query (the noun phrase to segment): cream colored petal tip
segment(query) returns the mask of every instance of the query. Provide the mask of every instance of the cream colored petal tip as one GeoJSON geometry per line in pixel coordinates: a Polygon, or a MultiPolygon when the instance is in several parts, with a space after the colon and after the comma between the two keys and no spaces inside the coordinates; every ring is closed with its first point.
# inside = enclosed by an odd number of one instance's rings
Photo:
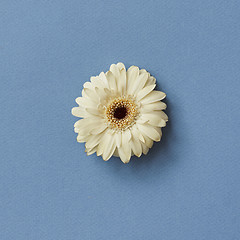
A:
{"type": "Polygon", "coordinates": [[[75,100],[78,105],[72,108],[72,115],[81,118],[74,125],[74,131],[78,134],[77,141],[81,143],[85,143],[85,151],[88,156],[94,153],[98,156],[101,156],[104,161],[108,161],[113,156],[119,157],[123,163],[128,163],[133,155],[139,157],[148,153],[154,142],[160,141],[162,136],[162,132],[161,128],[166,126],[168,117],[164,111],[167,106],[162,100],[166,97],[165,92],[154,90],[156,86],[156,79],[148,72],[144,69],[140,69],[136,66],[132,66],[127,69],[123,63],[120,62],[116,64],[112,64],[106,73],[102,72],[97,76],[91,77],[90,80],[83,84],[82,95],[75,100]]]}

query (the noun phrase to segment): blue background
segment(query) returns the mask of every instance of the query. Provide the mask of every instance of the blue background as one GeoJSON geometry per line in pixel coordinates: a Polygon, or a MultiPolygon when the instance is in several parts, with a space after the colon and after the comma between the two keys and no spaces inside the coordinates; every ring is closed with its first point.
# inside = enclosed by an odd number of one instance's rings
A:
{"type": "Polygon", "coordinates": [[[194,240],[240,240],[240,152],[239,147],[240,93],[240,1],[226,0],[181,1],[177,0],[160,1],[26,1],[0,0],[0,99],[1,105],[0,120],[0,240],[54,239],[63,240],[107,239],[194,240]],[[105,162],[95,155],[87,157],[84,152],[84,145],[76,142],[76,135],[73,131],[73,124],[78,119],[71,115],[71,108],[76,106],[75,98],[81,95],[82,84],[92,76],[108,70],[110,64],[123,61],[127,66],[136,65],[147,70],[157,78],[158,88],[167,93],[169,123],[163,130],[163,139],[153,147],[148,155],[139,159],[135,157],[125,166],[117,157],[105,162]]]}

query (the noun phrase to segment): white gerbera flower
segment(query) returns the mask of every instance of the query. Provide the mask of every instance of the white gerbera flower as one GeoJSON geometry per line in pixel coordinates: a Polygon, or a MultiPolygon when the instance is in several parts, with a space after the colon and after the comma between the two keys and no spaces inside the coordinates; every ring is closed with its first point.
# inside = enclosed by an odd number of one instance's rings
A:
{"type": "Polygon", "coordinates": [[[103,72],[98,76],[90,78],[91,82],[87,82],[83,85],[82,96],[75,99],[79,106],[72,109],[72,115],[83,118],[75,123],[75,132],[78,133],[77,142],[86,142],[85,145],[87,156],[95,152],[106,161],[113,155],[119,156],[124,163],[128,163],[132,155],[140,157],[142,153],[147,154],[148,150],[152,147],[154,141],[160,141],[162,134],[161,127],[165,127],[168,120],[167,116],[162,110],[166,109],[166,104],[160,101],[165,98],[166,94],[160,91],[153,90],[156,85],[156,79],[150,75],[147,71],[143,69],[139,70],[137,66],[132,66],[126,71],[125,67],[123,63],[112,64],[108,72],[103,72]]]}

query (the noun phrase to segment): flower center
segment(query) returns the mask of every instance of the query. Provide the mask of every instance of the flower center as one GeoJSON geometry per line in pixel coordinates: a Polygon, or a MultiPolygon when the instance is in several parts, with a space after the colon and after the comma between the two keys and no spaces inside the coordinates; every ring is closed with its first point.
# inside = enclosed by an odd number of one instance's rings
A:
{"type": "Polygon", "coordinates": [[[121,106],[119,107],[118,107],[115,109],[113,114],[114,118],[118,119],[122,119],[126,117],[127,113],[127,108],[125,106],[121,106]]]}
{"type": "Polygon", "coordinates": [[[107,106],[105,113],[105,117],[110,128],[117,130],[122,130],[126,129],[131,126],[132,126],[135,121],[138,114],[138,111],[137,106],[132,98],[123,96],[125,97],[119,97],[112,100],[107,106]]]}

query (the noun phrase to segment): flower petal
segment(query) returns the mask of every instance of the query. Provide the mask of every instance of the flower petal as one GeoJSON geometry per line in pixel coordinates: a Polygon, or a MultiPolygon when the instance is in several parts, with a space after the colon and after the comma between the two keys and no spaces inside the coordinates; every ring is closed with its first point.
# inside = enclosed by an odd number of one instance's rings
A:
{"type": "Polygon", "coordinates": [[[99,99],[98,95],[97,95],[95,90],[87,88],[84,88],[82,91],[82,96],[84,97],[88,97],[86,98],[90,99],[96,103],[99,103],[99,99]]]}
{"type": "Polygon", "coordinates": [[[153,90],[156,86],[156,84],[151,85],[147,86],[140,90],[137,94],[136,100],[138,101],[142,99],[143,98],[153,90]]]}
{"type": "Polygon", "coordinates": [[[78,117],[86,117],[86,113],[84,108],[80,107],[76,107],[72,108],[72,115],[78,117]]]}
{"type": "Polygon", "coordinates": [[[155,90],[151,92],[147,95],[141,100],[141,104],[147,104],[151,103],[156,102],[165,98],[166,96],[166,94],[160,91],[157,91],[155,90]]]}
{"type": "Polygon", "coordinates": [[[131,147],[134,154],[138,157],[140,157],[142,153],[142,149],[141,144],[139,140],[135,138],[132,138],[131,143],[131,147]]]}
{"type": "Polygon", "coordinates": [[[105,143],[104,151],[103,152],[103,156],[102,156],[105,161],[109,160],[111,156],[112,156],[114,152],[116,147],[116,142],[115,144],[114,138],[112,134],[112,132],[111,134],[109,130],[106,134],[105,143]]]}
{"type": "Polygon", "coordinates": [[[139,135],[139,130],[134,126],[132,129],[132,135],[131,142],[130,142],[133,153],[137,156],[140,157],[142,153],[142,149],[141,144],[138,137],[139,135]]]}
{"type": "Polygon", "coordinates": [[[96,77],[91,77],[90,80],[93,85],[93,87],[99,87],[104,88],[109,86],[102,80],[101,79],[99,76],[94,76],[96,77]]]}
{"type": "Polygon", "coordinates": [[[86,148],[86,152],[88,156],[96,152],[97,151],[97,147],[93,147],[95,148],[87,149],[86,148]]]}
{"type": "Polygon", "coordinates": [[[114,74],[110,71],[109,70],[106,74],[106,78],[107,78],[110,89],[116,90],[117,88],[116,80],[114,74]]]}
{"type": "Polygon", "coordinates": [[[145,141],[144,144],[149,148],[151,148],[153,145],[153,140],[148,137],[148,136],[143,133],[142,134],[143,136],[145,141]]]}
{"type": "Polygon", "coordinates": [[[127,94],[130,94],[129,90],[133,88],[132,87],[136,80],[139,75],[139,68],[135,66],[131,66],[127,71],[127,94]]]}
{"type": "Polygon", "coordinates": [[[75,99],[75,100],[79,106],[81,106],[85,108],[86,107],[91,107],[89,108],[96,107],[96,103],[95,103],[90,99],[82,97],[79,97],[75,99]]]}
{"type": "Polygon", "coordinates": [[[123,149],[127,160],[125,163],[128,163],[130,161],[131,157],[132,150],[130,144],[125,142],[122,146],[123,149]]]}
{"type": "Polygon", "coordinates": [[[141,145],[143,150],[143,154],[146,155],[148,153],[149,149],[145,144],[141,142],[141,145]]]}
{"type": "Polygon", "coordinates": [[[97,123],[94,128],[90,131],[90,134],[95,135],[97,135],[103,132],[107,127],[108,126],[104,123],[99,125],[97,123]]]}
{"type": "Polygon", "coordinates": [[[116,140],[116,144],[118,148],[121,146],[122,139],[122,135],[121,132],[116,132],[115,134],[116,140]]]}
{"type": "Polygon", "coordinates": [[[141,106],[141,112],[145,113],[146,112],[150,112],[158,110],[165,110],[167,106],[164,102],[158,101],[159,102],[149,103],[151,104],[146,104],[141,106]]]}
{"type": "Polygon", "coordinates": [[[162,111],[157,111],[158,113],[161,117],[163,119],[166,121],[168,121],[168,116],[166,115],[167,114],[162,111]]]}
{"type": "Polygon", "coordinates": [[[94,88],[91,82],[85,82],[83,85],[84,88],[93,89],[94,88]]]}
{"type": "Polygon", "coordinates": [[[118,90],[121,94],[125,94],[126,90],[126,71],[127,70],[123,69],[120,71],[120,75],[119,78],[117,82],[118,86],[118,90]]]}
{"type": "Polygon", "coordinates": [[[126,130],[122,132],[122,144],[127,143],[128,144],[131,138],[131,133],[129,129],[126,129],[126,130]]]}
{"type": "Polygon", "coordinates": [[[148,77],[148,79],[145,85],[146,86],[147,86],[151,85],[156,84],[156,80],[153,76],[149,76],[151,77],[148,77]]]}
{"type": "Polygon", "coordinates": [[[94,136],[96,135],[91,135],[86,142],[85,147],[88,148],[93,148],[98,145],[102,136],[100,135],[102,134],[97,134],[99,135],[94,136]]]}
{"type": "Polygon", "coordinates": [[[82,127],[84,128],[88,126],[89,125],[93,124],[98,125],[101,121],[102,123],[103,119],[95,116],[91,117],[93,118],[87,118],[81,119],[76,122],[75,121],[74,127],[78,127],[78,128],[82,127]]]}
{"type": "Polygon", "coordinates": [[[118,64],[117,62],[117,67],[118,67],[120,71],[125,70],[126,71],[125,65],[123,63],[119,62],[118,64]]]}
{"type": "Polygon", "coordinates": [[[82,143],[87,141],[89,137],[90,136],[86,136],[84,135],[78,134],[77,138],[77,142],[78,142],[82,143]]]}
{"type": "Polygon", "coordinates": [[[152,112],[147,111],[149,112],[142,111],[141,118],[142,116],[145,120],[147,118],[143,116],[148,116],[150,120],[151,115],[150,117],[151,114],[153,118],[164,119],[162,120],[168,121],[168,116],[164,112],[160,110],[155,110],[157,111],[150,111],[152,112]]]}
{"type": "Polygon", "coordinates": [[[88,118],[82,119],[78,121],[74,124],[74,126],[81,135],[86,135],[86,136],[90,134],[92,130],[93,131],[96,127],[96,126],[100,126],[102,125],[104,120],[100,118],[94,117],[92,118],[88,118]]]}
{"type": "Polygon", "coordinates": [[[110,67],[110,71],[112,72],[116,79],[118,79],[120,75],[120,71],[117,65],[116,64],[112,64],[110,67]]]}
{"type": "Polygon", "coordinates": [[[97,108],[85,108],[86,112],[92,115],[94,115],[99,116],[100,112],[99,111],[97,108]]]}
{"type": "Polygon", "coordinates": [[[157,142],[158,141],[160,141],[160,136],[158,132],[151,126],[147,124],[141,125],[142,124],[138,124],[138,126],[137,126],[140,131],[146,135],[151,139],[157,142]]]}
{"type": "Polygon", "coordinates": [[[108,81],[107,80],[104,72],[101,72],[99,75],[99,77],[106,85],[108,88],[108,81]]]}
{"type": "Polygon", "coordinates": [[[128,89],[128,93],[131,94],[135,94],[143,88],[148,78],[148,74],[147,73],[143,73],[139,75],[136,80],[132,87],[133,88],[128,89]]]}
{"type": "Polygon", "coordinates": [[[118,153],[120,158],[123,163],[127,163],[130,161],[130,157],[128,160],[128,157],[126,153],[124,151],[123,147],[119,147],[118,149],[118,153]]]}
{"type": "Polygon", "coordinates": [[[97,148],[97,156],[99,156],[103,154],[105,147],[106,141],[107,141],[109,136],[108,135],[108,130],[110,129],[108,129],[101,134],[101,138],[99,144],[97,148]]]}
{"type": "Polygon", "coordinates": [[[151,125],[161,127],[165,127],[166,125],[166,120],[164,120],[161,116],[160,111],[153,111],[155,112],[147,113],[142,114],[141,119],[146,120],[147,120],[147,122],[151,125]]]}

